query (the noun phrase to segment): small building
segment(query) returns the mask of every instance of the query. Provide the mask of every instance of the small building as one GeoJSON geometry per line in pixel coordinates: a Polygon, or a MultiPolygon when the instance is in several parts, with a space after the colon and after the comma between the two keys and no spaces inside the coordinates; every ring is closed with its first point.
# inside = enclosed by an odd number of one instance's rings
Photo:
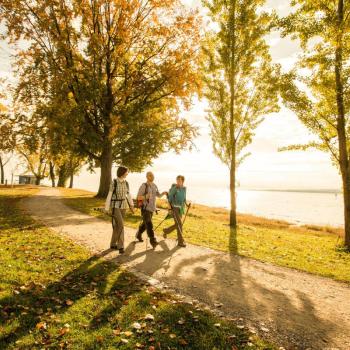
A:
{"type": "Polygon", "coordinates": [[[19,175],[19,178],[18,183],[22,185],[35,185],[36,181],[36,177],[34,175],[22,174],[23,175],[19,175]]]}

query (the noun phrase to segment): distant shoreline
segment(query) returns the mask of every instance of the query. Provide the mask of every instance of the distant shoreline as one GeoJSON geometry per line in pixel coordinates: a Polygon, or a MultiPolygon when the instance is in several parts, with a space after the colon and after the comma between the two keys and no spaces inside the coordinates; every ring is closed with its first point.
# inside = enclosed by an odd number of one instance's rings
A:
{"type": "Polygon", "coordinates": [[[342,194],[342,190],[332,189],[328,189],[330,190],[324,189],[297,189],[254,189],[242,188],[238,188],[237,191],[243,191],[262,192],[279,192],[298,193],[310,193],[329,194],[342,194]]]}

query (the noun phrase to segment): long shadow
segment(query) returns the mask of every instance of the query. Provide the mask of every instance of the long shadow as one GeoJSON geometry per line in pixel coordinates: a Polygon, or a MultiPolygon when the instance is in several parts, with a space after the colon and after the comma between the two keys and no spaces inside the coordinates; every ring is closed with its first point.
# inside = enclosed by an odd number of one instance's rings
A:
{"type": "MultiPolygon", "coordinates": [[[[16,341],[27,335],[29,331],[35,329],[36,324],[40,321],[40,317],[47,309],[53,314],[60,315],[67,311],[72,305],[92,292],[102,295],[106,292],[107,283],[107,279],[110,274],[116,270],[116,265],[99,259],[103,256],[109,253],[109,249],[100,254],[92,257],[84,262],[75,269],[64,276],[58,281],[52,283],[45,287],[39,284],[32,283],[27,290],[21,292],[0,300],[0,328],[3,328],[13,320],[18,324],[10,333],[0,335],[0,348],[3,350],[13,347],[16,341]],[[30,310],[30,312],[22,312],[25,310],[30,310]]],[[[128,274],[121,272],[114,284],[115,287],[123,281],[128,281],[128,274]]],[[[123,303],[113,303],[113,309],[116,313],[123,303]]],[[[127,290],[131,293],[136,290],[132,288],[127,290]]],[[[113,289],[107,293],[114,294],[113,289]]]]}
{"type": "MultiPolygon", "coordinates": [[[[238,256],[237,232],[231,229],[229,235],[229,243],[230,254],[215,254],[211,253],[186,259],[176,264],[169,279],[179,279],[178,284],[180,289],[187,293],[194,295],[203,302],[218,306],[225,315],[238,318],[244,318],[247,323],[266,337],[278,341],[286,348],[316,348],[325,348],[326,343],[331,341],[334,324],[330,321],[319,318],[316,314],[315,307],[309,297],[299,291],[295,292],[298,303],[293,302],[290,297],[274,286],[259,279],[260,274],[268,273],[262,269],[255,274],[250,268],[248,259],[238,256]],[[188,266],[194,267],[192,271],[188,273],[188,266]],[[198,266],[210,266],[207,270],[198,266]],[[269,331],[260,331],[267,328],[269,331]]],[[[273,277],[284,279],[283,275],[273,277]]]]}

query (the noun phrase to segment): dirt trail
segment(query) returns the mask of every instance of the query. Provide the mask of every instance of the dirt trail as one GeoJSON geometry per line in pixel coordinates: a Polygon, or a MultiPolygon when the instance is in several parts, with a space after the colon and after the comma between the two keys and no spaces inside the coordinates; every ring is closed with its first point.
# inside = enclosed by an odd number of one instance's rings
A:
{"type": "Polygon", "coordinates": [[[126,255],[120,256],[114,251],[108,252],[111,229],[110,223],[84,214],[67,207],[60,199],[59,189],[42,188],[37,195],[24,200],[23,205],[34,217],[55,231],[65,234],[75,241],[88,247],[94,252],[104,252],[107,258],[113,259],[165,283],[180,293],[201,301],[213,307],[219,307],[225,316],[242,318],[246,324],[288,349],[350,349],[350,286],[324,278],[236,256],[189,244],[186,249],[177,249],[175,240],[161,240],[155,251],[146,248],[146,243],[134,243],[134,229],[126,229],[126,255]]]}

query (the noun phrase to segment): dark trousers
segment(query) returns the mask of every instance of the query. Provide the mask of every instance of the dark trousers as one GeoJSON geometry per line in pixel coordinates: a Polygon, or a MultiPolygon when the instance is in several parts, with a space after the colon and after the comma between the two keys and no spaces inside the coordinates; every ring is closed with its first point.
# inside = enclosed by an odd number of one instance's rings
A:
{"type": "Polygon", "coordinates": [[[140,238],[142,234],[146,229],[147,233],[147,234],[151,242],[154,242],[155,240],[153,226],[152,218],[153,216],[153,212],[147,211],[149,210],[142,209],[142,216],[143,220],[138,229],[138,233],[137,233],[140,238]]]}
{"type": "Polygon", "coordinates": [[[183,231],[182,215],[179,207],[174,207],[172,211],[173,212],[174,224],[174,225],[164,229],[163,232],[167,235],[174,231],[176,228],[177,232],[177,239],[179,244],[184,244],[183,231]]]}

